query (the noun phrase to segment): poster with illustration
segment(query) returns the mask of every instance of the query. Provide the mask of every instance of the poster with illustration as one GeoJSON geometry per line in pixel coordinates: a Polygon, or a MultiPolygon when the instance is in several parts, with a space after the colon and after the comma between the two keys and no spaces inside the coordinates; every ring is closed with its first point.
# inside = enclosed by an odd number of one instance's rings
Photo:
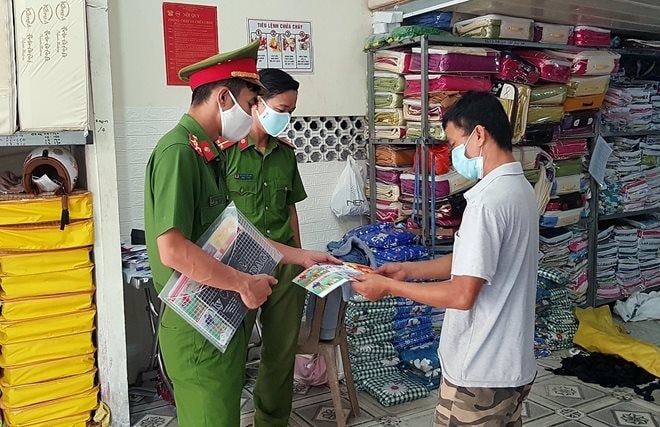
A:
{"type": "Polygon", "coordinates": [[[313,72],[311,22],[248,19],[249,41],[260,40],[260,48],[258,58],[258,68],[276,68],[291,72],[313,72]]]}

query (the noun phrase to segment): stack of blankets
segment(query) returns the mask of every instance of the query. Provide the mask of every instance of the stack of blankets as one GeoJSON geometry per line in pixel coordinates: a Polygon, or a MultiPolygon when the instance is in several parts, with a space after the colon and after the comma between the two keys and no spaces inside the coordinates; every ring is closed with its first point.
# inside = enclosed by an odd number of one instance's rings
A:
{"type": "Polygon", "coordinates": [[[397,262],[416,261],[428,259],[429,255],[428,249],[424,246],[416,244],[416,236],[408,231],[398,228],[392,223],[378,223],[362,226],[345,233],[344,240],[351,237],[356,237],[365,243],[371,250],[375,258],[377,266],[392,262],[397,262]]]}
{"type": "Polygon", "coordinates": [[[578,327],[578,322],[573,310],[573,303],[566,287],[569,281],[569,276],[561,269],[553,267],[540,267],[537,280],[536,337],[535,341],[536,353],[539,357],[545,356],[551,351],[572,348],[574,337],[578,327]]]}
{"type": "Polygon", "coordinates": [[[614,237],[614,226],[609,227],[599,231],[598,238],[597,276],[597,298],[602,299],[609,299],[621,297],[621,289],[618,284],[616,275],[618,260],[618,244],[614,237]]]}
{"type": "Polygon", "coordinates": [[[607,92],[605,100],[605,107],[602,114],[604,130],[614,132],[634,132],[660,129],[660,122],[654,117],[658,107],[654,107],[654,102],[657,98],[658,92],[658,82],[638,81],[624,78],[619,80],[616,85],[612,85],[607,92]]]}

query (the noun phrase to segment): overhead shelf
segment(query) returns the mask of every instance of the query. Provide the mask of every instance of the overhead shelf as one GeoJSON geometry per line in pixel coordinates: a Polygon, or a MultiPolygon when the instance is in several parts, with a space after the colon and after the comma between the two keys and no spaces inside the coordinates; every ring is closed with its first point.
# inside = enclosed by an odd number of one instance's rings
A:
{"type": "Polygon", "coordinates": [[[61,131],[59,132],[17,132],[16,134],[8,136],[0,136],[0,147],[24,147],[37,146],[60,145],[85,145],[93,143],[92,133],[88,131],[61,131]]]}
{"type": "MultiPolygon", "coordinates": [[[[450,33],[445,35],[433,35],[427,36],[429,43],[438,44],[445,44],[469,46],[482,46],[504,48],[550,49],[555,50],[582,51],[585,48],[576,46],[531,42],[533,41],[506,39],[483,39],[452,36],[450,33]]],[[[394,49],[419,45],[421,41],[421,37],[417,37],[391,44],[371,50],[394,49]]]]}

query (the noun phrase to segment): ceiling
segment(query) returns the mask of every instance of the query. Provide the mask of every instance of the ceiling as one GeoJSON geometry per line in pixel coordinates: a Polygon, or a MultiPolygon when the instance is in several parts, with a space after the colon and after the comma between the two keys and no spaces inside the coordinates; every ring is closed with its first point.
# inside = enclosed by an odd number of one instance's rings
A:
{"type": "Polygon", "coordinates": [[[380,9],[389,10],[396,8],[404,12],[404,16],[412,16],[434,10],[447,10],[474,15],[497,14],[530,18],[536,21],[572,25],[590,25],[614,29],[616,33],[633,34],[645,34],[648,39],[660,39],[660,0],[410,0],[388,1],[380,0],[381,3],[389,3],[389,5],[380,9]]]}

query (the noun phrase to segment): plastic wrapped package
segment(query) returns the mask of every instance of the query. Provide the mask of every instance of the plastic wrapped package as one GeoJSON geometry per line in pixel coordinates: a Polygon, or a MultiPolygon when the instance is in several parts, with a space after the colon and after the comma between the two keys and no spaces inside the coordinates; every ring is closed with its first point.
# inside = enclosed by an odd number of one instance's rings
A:
{"type": "Polygon", "coordinates": [[[560,135],[560,128],[558,124],[552,123],[545,123],[527,127],[522,141],[527,144],[547,144],[557,140],[560,135]]]}
{"type": "Polygon", "coordinates": [[[373,34],[368,36],[365,42],[364,49],[365,50],[377,49],[387,45],[387,40],[389,36],[388,34],[373,34]]]}
{"type": "Polygon", "coordinates": [[[0,344],[14,343],[65,336],[71,334],[87,332],[93,330],[94,320],[96,309],[92,307],[85,310],[47,317],[43,317],[13,321],[4,320],[0,322],[0,344]]]}
{"type": "Polygon", "coordinates": [[[0,250],[13,251],[44,251],[76,248],[94,245],[94,233],[93,220],[87,220],[73,221],[61,230],[61,226],[60,222],[47,223],[31,225],[0,226],[0,250]]]}
{"type": "MultiPolygon", "coordinates": [[[[428,146],[428,154],[427,167],[428,173],[433,173],[436,175],[442,175],[448,173],[450,169],[451,163],[449,145],[445,143],[441,144],[428,146]]],[[[421,158],[421,154],[415,157],[413,167],[414,172],[420,169],[417,161],[421,158]]]]}
{"type": "Polygon", "coordinates": [[[549,211],[565,211],[584,208],[586,202],[585,197],[582,193],[578,192],[563,195],[550,199],[546,209],[549,211]]]}
{"type": "Polygon", "coordinates": [[[415,148],[384,145],[379,145],[376,149],[376,165],[390,167],[408,167],[412,166],[415,153],[415,148]]]}
{"type": "MultiPolygon", "coordinates": [[[[98,407],[98,396],[99,388],[95,387],[82,393],[50,401],[22,407],[11,407],[5,404],[2,405],[4,420],[9,426],[27,426],[40,423],[53,422],[60,419],[77,416],[84,412],[90,412],[98,407]]],[[[72,425],[69,419],[66,424],[53,424],[58,427],[66,425],[72,425]]]]}
{"type": "Polygon", "coordinates": [[[577,139],[575,140],[563,140],[555,142],[545,146],[545,148],[554,160],[561,160],[584,156],[588,154],[587,139],[577,139]]]}
{"type": "MultiPolygon", "coordinates": [[[[399,185],[390,184],[386,184],[378,182],[376,184],[376,196],[377,202],[382,203],[386,203],[397,202],[400,196],[400,189],[399,185]]],[[[364,191],[368,199],[370,198],[370,194],[371,186],[367,180],[364,191]]]]}
{"type": "Polygon", "coordinates": [[[53,272],[16,276],[8,276],[0,277],[0,297],[4,300],[19,298],[27,298],[40,297],[48,295],[58,295],[70,293],[89,292],[94,289],[92,277],[93,265],[89,261],[86,266],[79,268],[53,272]]]}
{"type": "MultiPolygon", "coordinates": [[[[12,198],[3,200],[0,197],[0,225],[10,225],[33,224],[53,222],[61,221],[62,215],[62,196],[42,196],[36,197],[25,194],[21,194],[20,198],[12,196],[12,198]]],[[[70,221],[91,219],[93,215],[92,200],[92,195],[88,192],[76,192],[68,196],[68,208],[70,221]]],[[[0,242],[0,249],[3,245],[0,242]]]]}
{"type": "Polygon", "coordinates": [[[390,167],[380,166],[376,166],[376,181],[379,182],[392,185],[393,184],[397,185],[400,184],[400,175],[405,172],[407,168],[390,167]]]}
{"type": "Polygon", "coordinates": [[[17,129],[17,99],[16,76],[16,66],[14,36],[14,26],[12,0],[3,2],[0,6],[0,135],[12,135],[17,129]]]}
{"type": "Polygon", "coordinates": [[[547,84],[534,87],[531,89],[530,104],[537,105],[561,105],[565,102],[567,94],[567,88],[565,85],[557,84],[547,84]]]}
{"type": "Polygon", "coordinates": [[[90,248],[79,248],[52,252],[6,253],[0,252],[0,277],[32,275],[82,268],[90,266],[90,248]]]}
{"type": "Polygon", "coordinates": [[[0,356],[0,366],[4,368],[6,366],[18,366],[77,356],[78,355],[93,353],[95,349],[92,342],[92,335],[91,331],[82,333],[47,339],[14,343],[9,343],[2,346],[0,356]]]}
{"type": "MultiPolygon", "coordinates": [[[[441,123],[437,122],[438,123],[429,123],[429,136],[437,140],[442,141],[446,140],[446,134],[444,129],[441,123]]],[[[407,121],[407,134],[408,138],[414,139],[422,137],[422,126],[421,122],[417,122],[407,121]]]]}
{"type": "Polygon", "coordinates": [[[513,143],[517,143],[521,140],[527,126],[529,102],[530,98],[531,90],[529,86],[521,84],[500,82],[496,82],[493,88],[493,92],[498,98],[509,118],[513,132],[513,143]]]}
{"type": "Polygon", "coordinates": [[[432,11],[411,17],[404,18],[403,25],[416,25],[436,28],[447,31],[451,31],[452,29],[453,12],[437,11],[432,11]]]}
{"type": "Polygon", "coordinates": [[[564,114],[564,107],[560,105],[561,106],[530,105],[528,112],[527,121],[528,125],[535,125],[549,123],[560,123],[564,114]]]}
{"type": "Polygon", "coordinates": [[[500,15],[491,14],[458,22],[454,25],[453,31],[455,35],[472,38],[507,39],[533,40],[533,21],[530,19],[517,18],[500,15]]]}
{"type": "Polygon", "coordinates": [[[538,147],[528,146],[514,146],[512,152],[515,160],[521,163],[524,170],[538,169],[538,157],[542,150],[538,147]]]}
{"type": "MultiPolygon", "coordinates": [[[[484,75],[430,75],[428,81],[428,86],[429,92],[452,91],[464,92],[465,91],[491,91],[491,81],[489,77],[484,75]]],[[[404,94],[407,97],[421,96],[421,75],[405,75],[406,87],[404,94]]]]}
{"type": "Polygon", "coordinates": [[[404,74],[408,73],[410,68],[411,56],[410,52],[389,50],[382,50],[376,52],[374,56],[374,69],[378,71],[393,72],[393,73],[404,74]]]}
{"type": "Polygon", "coordinates": [[[95,363],[95,354],[92,352],[86,354],[34,363],[8,366],[3,366],[0,381],[3,387],[8,386],[12,387],[27,384],[39,383],[76,375],[81,375],[94,369],[95,363]]]}
{"type": "Polygon", "coordinates": [[[402,108],[403,104],[403,95],[394,93],[379,92],[374,94],[375,109],[402,108]]]}
{"type": "Polygon", "coordinates": [[[88,309],[92,307],[93,292],[81,292],[79,293],[35,297],[31,298],[21,298],[0,300],[1,308],[0,322],[5,321],[13,321],[24,320],[41,317],[55,316],[88,309]]]}
{"type": "Polygon", "coordinates": [[[577,46],[598,47],[609,47],[611,42],[611,32],[610,30],[589,26],[575,26],[572,37],[569,41],[569,43],[577,46]]]}
{"type": "Polygon", "coordinates": [[[439,104],[442,108],[447,109],[452,106],[460,99],[461,95],[459,91],[436,91],[429,93],[429,103],[434,104],[439,104]]]}
{"type": "Polygon", "coordinates": [[[406,220],[407,216],[403,214],[403,210],[401,202],[385,202],[377,201],[376,206],[376,221],[386,223],[400,222],[406,220]]]}
{"type": "Polygon", "coordinates": [[[583,111],[567,112],[561,122],[562,135],[573,135],[593,133],[596,119],[599,110],[587,110],[583,111]]]}
{"type": "Polygon", "coordinates": [[[561,25],[536,22],[534,24],[534,41],[542,43],[559,44],[568,44],[571,35],[573,31],[573,26],[561,25]]]}
{"type": "Polygon", "coordinates": [[[416,37],[427,35],[442,35],[444,34],[449,35],[447,32],[436,28],[427,27],[415,25],[408,26],[402,26],[391,31],[388,38],[388,43],[394,43],[412,39],[416,37]]]}
{"type": "Polygon", "coordinates": [[[383,72],[375,72],[374,75],[374,86],[376,92],[403,93],[406,86],[406,81],[403,76],[395,73],[383,72]]]}
{"type": "MultiPolygon", "coordinates": [[[[495,73],[499,72],[499,52],[495,50],[486,48],[477,48],[453,46],[433,46],[428,49],[428,69],[430,73],[476,73],[480,74],[495,73]]],[[[413,48],[412,60],[410,66],[410,71],[417,73],[421,72],[421,48],[413,48]]]]}
{"type": "Polygon", "coordinates": [[[375,126],[400,126],[404,124],[403,109],[398,109],[393,108],[391,109],[375,109],[375,126]]]}
{"type": "Polygon", "coordinates": [[[375,139],[384,139],[397,140],[402,139],[406,137],[406,127],[402,126],[375,126],[375,139]]]}
{"type": "Polygon", "coordinates": [[[578,97],[574,97],[568,98],[564,104],[564,109],[566,112],[570,112],[586,110],[600,109],[602,106],[605,99],[605,95],[591,95],[593,96],[578,97]]]}
{"type": "MultiPolygon", "coordinates": [[[[452,169],[446,174],[435,176],[435,179],[429,175],[429,192],[435,194],[436,199],[442,199],[467,189],[474,185],[476,183],[465,178],[452,169]]],[[[401,190],[404,194],[413,195],[415,194],[415,174],[401,174],[401,190]]],[[[421,182],[421,177],[417,179],[421,182]]]]}
{"type": "Polygon", "coordinates": [[[495,78],[505,81],[529,85],[533,85],[537,83],[540,78],[540,72],[538,68],[520,57],[509,51],[502,51],[500,58],[500,70],[495,78]]]}
{"type": "MultiPolygon", "coordinates": [[[[422,106],[421,101],[412,99],[405,99],[403,103],[403,118],[407,121],[422,121],[422,106]]],[[[430,104],[428,107],[428,121],[438,122],[442,120],[443,115],[443,111],[440,105],[434,104],[430,104]]]]}
{"type": "Polygon", "coordinates": [[[571,74],[575,76],[599,76],[608,75],[617,71],[619,67],[619,62],[622,55],[608,51],[585,51],[575,52],[550,50],[546,52],[554,56],[560,57],[571,62],[571,74]]]}
{"type": "Polygon", "coordinates": [[[567,83],[571,76],[571,63],[564,59],[544,52],[531,50],[517,50],[513,52],[532,64],[540,70],[540,80],[559,83],[567,83]]]}
{"type": "Polygon", "coordinates": [[[604,76],[588,77],[572,77],[568,83],[568,97],[578,97],[596,95],[605,94],[608,90],[610,79],[609,74],[604,76]]]}
{"type": "Polygon", "coordinates": [[[552,195],[557,196],[577,192],[581,192],[586,189],[588,181],[583,174],[578,174],[574,175],[560,177],[556,177],[553,183],[553,188],[552,195]]]}
{"type": "Polygon", "coordinates": [[[22,407],[66,397],[72,395],[82,393],[93,388],[96,374],[96,368],[85,373],[35,384],[30,384],[11,386],[0,381],[0,386],[2,390],[1,402],[8,407],[22,407]]]}
{"type": "Polygon", "coordinates": [[[555,160],[554,164],[556,177],[561,177],[580,174],[583,170],[583,162],[581,158],[574,158],[570,159],[560,160],[555,160]]]}
{"type": "Polygon", "coordinates": [[[577,224],[582,217],[584,210],[583,208],[574,209],[565,211],[546,211],[540,219],[540,226],[548,228],[565,227],[571,225],[577,224]]]}

